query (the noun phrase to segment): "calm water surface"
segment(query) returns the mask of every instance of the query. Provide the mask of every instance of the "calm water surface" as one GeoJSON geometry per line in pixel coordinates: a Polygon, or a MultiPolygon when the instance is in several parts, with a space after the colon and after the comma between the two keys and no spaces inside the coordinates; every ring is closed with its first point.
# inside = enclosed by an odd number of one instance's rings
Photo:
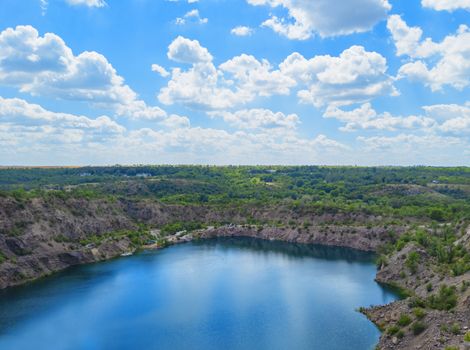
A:
{"type": "Polygon", "coordinates": [[[77,267],[27,286],[0,292],[0,350],[41,349],[173,349],[288,349],[349,350],[373,349],[379,337],[379,331],[362,315],[354,310],[360,306],[387,303],[397,298],[394,294],[377,285],[374,280],[376,270],[370,255],[347,249],[301,245],[245,239],[222,239],[182,245],[98,264],[77,267]]]}

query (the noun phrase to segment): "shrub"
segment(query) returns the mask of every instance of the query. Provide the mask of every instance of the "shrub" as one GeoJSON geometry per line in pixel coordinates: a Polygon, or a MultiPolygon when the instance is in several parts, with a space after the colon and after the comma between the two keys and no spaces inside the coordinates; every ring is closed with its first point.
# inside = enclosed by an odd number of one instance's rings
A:
{"type": "Polygon", "coordinates": [[[464,341],[466,342],[470,342],[470,332],[467,332],[464,337],[464,341]]]}
{"type": "Polygon", "coordinates": [[[416,318],[420,320],[424,318],[426,316],[426,312],[421,308],[418,307],[413,309],[413,312],[416,318]]]}
{"type": "Polygon", "coordinates": [[[427,304],[430,308],[440,310],[450,310],[455,307],[457,303],[457,299],[456,290],[454,286],[442,285],[438,293],[432,295],[427,298],[427,304]]]}
{"type": "Polygon", "coordinates": [[[426,305],[426,301],[420,298],[415,296],[415,297],[410,298],[409,303],[408,301],[408,306],[411,308],[424,308],[426,305]]]}
{"type": "Polygon", "coordinates": [[[394,335],[400,331],[400,328],[396,325],[394,325],[392,326],[387,329],[387,333],[391,335],[394,335]]]}
{"type": "Polygon", "coordinates": [[[417,272],[418,264],[420,259],[420,255],[416,252],[411,252],[408,256],[405,262],[406,267],[409,269],[412,274],[416,273],[417,272]]]}
{"type": "Polygon", "coordinates": [[[412,324],[411,328],[414,335],[417,335],[421,333],[426,329],[426,325],[424,323],[417,321],[412,324]]]}
{"type": "Polygon", "coordinates": [[[453,323],[451,326],[450,330],[451,332],[452,333],[456,335],[460,333],[460,325],[457,323],[453,323]]]}
{"type": "Polygon", "coordinates": [[[444,212],[440,209],[435,209],[431,211],[430,216],[431,219],[436,221],[440,221],[441,222],[445,220],[445,216],[444,212]]]}
{"type": "Polygon", "coordinates": [[[410,316],[406,314],[402,314],[397,322],[399,326],[405,327],[411,324],[412,320],[410,316]]]}

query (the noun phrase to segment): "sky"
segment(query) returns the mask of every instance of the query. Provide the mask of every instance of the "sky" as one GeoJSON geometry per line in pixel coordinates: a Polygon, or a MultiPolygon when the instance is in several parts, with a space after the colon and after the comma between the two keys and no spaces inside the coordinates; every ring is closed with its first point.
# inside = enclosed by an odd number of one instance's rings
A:
{"type": "Polygon", "coordinates": [[[47,0],[0,0],[0,165],[226,164],[333,165],[399,165],[470,166],[470,0],[47,0]]]}

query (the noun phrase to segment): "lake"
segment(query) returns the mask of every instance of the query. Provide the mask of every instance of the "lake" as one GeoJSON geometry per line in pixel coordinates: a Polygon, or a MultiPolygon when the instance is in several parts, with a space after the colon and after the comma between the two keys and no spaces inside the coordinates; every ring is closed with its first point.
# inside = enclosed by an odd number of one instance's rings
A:
{"type": "Polygon", "coordinates": [[[183,244],[158,251],[150,251],[97,264],[75,267],[55,275],[27,285],[0,292],[0,350],[41,349],[173,349],[289,349],[350,350],[373,349],[380,336],[378,329],[355,309],[359,307],[388,303],[396,299],[396,295],[374,282],[376,270],[371,254],[343,248],[304,245],[239,238],[228,238],[183,244]]]}

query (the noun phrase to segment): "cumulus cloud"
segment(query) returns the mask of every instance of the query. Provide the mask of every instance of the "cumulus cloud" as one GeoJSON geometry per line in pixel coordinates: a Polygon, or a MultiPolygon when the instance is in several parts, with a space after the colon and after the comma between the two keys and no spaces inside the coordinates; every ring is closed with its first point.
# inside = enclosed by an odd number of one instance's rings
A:
{"type": "Polygon", "coordinates": [[[346,124],[339,130],[346,131],[354,131],[362,129],[380,130],[395,131],[401,129],[419,129],[419,130],[432,128],[436,123],[434,119],[423,116],[413,116],[413,115],[404,117],[400,116],[394,116],[387,112],[379,114],[372,107],[370,103],[367,103],[354,110],[346,111],[340,109],[336,107],[329,107],[324,114],[324,118],[334,118],[346,124]]]}
{"type": "Polygon", "coordinates": [[[296,129],[300,121],[299,117],[295,114],[286,115],[281,112],[274,112],[268,109],[252,109],[248,110],[242,110],[234,112],[221,111],[219,112],[211,112],[208,114],[212,117],[222,117],[226,122],[235,127],[241,129],[288,129],[292,130],[296,129]]]}
{"type": "Polygon", "coordinates": [[[349,34],[368,31],[379,21],[386,18],[387,12],[392,8],[387,0],[350,0],[348,1],[336,0],[246,0],[250,5],[265,5],[273,8],[282,7],[288,11],[288,17],[279,17],[274,15],[263,23],[262,25],[270,28],[276,32],[290,39],[304,40],[310,38],[313,34],[318,34],[323,37],[349,34]]]}
{"type": "Polygon", "coordinates": [[[192,64],[200,63],[204,63],[211,62],[213,58],[209,51],[205,48],[200,45],[199,41],[195,40],[192,40],[179,36],[168,46],[168,58],[176,62],[192,64]]]}
{"type": "Polygon", "coordinates": [[[179,103],[195,108],[208,109],[227,109],[253,101],[257,97],[267,97],[275,95],[288,95],[296,88],[299,101],[319,107],[327,105],[346,105],[355,103],[366,102],[380,95],[396,95],[397,92],[393,86],[393,79],[387,75],[386,58],[375,52],[369,52],[360,46],[354,46],[344,51],[337,57],[325,55],[307,59],[298,53],[294,53],[285,59],[279,66],[275,68],[267,59],[260,60],[251,55],[242,54],[224,62],[217,67],[213,62],[213,57],[206,48],[202,47],[198,41],[178,37],[169,46],[168,57],[176,62],[191,64],[189,69],[174,68],[168,85],[160,90],[158,97],[161,102],[168,105],[179,103]]]}
{"type": "Polygon", "coordinates": [[[432,105],[423,107],[427,115],[441,122],[439,126],[439,131],[446,133],[470,137],[470,108],[468,105],[446,104],[441,104],[437,105],[432,105]]]}
{"type": "MultiPolygon", "coordinates": [[[[310,139],[299,137],[292,129],[296,123],[296,115],[286,116],[274,113],[270,116],[262,117],[263,113],[268,115],[268,111],[259,111],[253,128],[247,127],[241,131],[231,132],[219,129],[196,127],[191,127],[188,117],[172,115],[160,122],[158,129],[144,128],[129,130],[120,125],[107,116],[102,116],[94,119],[83,116],[49,111],[36,104],[32,104],[20,99],[0,98],[0,162],[12,164],[31,163],[31,159],[43,164],[59,163],[64,164],[81,164],[85,162],[110,163],[136,162],[149,163],[161,162],[170,163],[188,163],[233,164],[282,163],[287,164],[320,161],[320,157],[338,154],[348,148],[340,143],[322,134],[310,139]],[[276,123],[292,131],[289,132],[273,132],[269,127],[276,123]]],[[[240,121],[243,117],[239,114],[240,121]]]]}
{"type": "Polygon", "coordinates": [[[393,164],[410,165],[435,165],[437,164],[446,166],[467,165],[465,154],[470,150],[470,145],[467,140],[452,136],[447,136],[432,134],[419,135],[406,133],[402,133],[392,136],[359,136],[357,139],[362,159],[365,164],[378,164],[389,165],[393,164]]]}
{"type": "Polygon", "coordinates": [[[421,39],[422,35],[422,30],[418,27],[410,27],[402,20],[400,16],[394,15],[388,19],[388,27],[391,32],[399,56],[405,55],[410,57],[412,61],[403,65],[399,70],[398,74],[398,78],[408,78],[408,79],[421,82],[427,86],[433,91],[441,90],[444,86],[448,85],[460,90],[469,85],[470,81],[470,29],[465,25],[461,25],[455,34],[446,36],[441,42],[434,42],[431,38],[421,39]]]}
{"type": "Polygon", "coordinates": [[[198,41],[177,37],[168,47],[168,57],[175,62],[191,64],[191,67],[187,70],[176,68],[172,70],[172,77],[167,86],[161,89],[158,96],[160,102],[168,105],[177,103],[181,103],[193,108],[206,109],[224,109],[229,108],[252,101],[256,96],[270,96],[274,94],[289,94],[289,87],[296,85],[294,81],[277,70],[273,70],[268,61],[258,61],[255,57],[243,54],[223,63],[218,67],[214,65],[212,56],[206,48],[202,47],[198,41]]]}
{"type": "Polygon", "coordinates": [[[189,11],[182,17],[180,17],[176,18],[175,23],[178,25],[183,25],[189,23],[205,24],[208,23],[208,18],[204,18],[200,16],[199,10],[195,9],[189,11]]]}
{"type": "Polygon", "coordinates": [[[291,54],[279,67],[283,74],[303,83],[308,87],[299,91],[298,95],[301,102],[312,104],[318,107],[326,105],[346,105],[368,101],[380,95],[397,95],[392,79],[386,74],[387,68],[386,58],[375,52],[368,52],[361,46],[353,46],[343,51],[337,58],[327,55],[314,57],[308,60],[298,53],[291,54]]]}
{"type": "Polygon", "coordinates": [[[453,10],[461,9],[470,10],[470,0],[422,0],[421,2],[422,6],[426,8],[429,8],[440,11],[446,10],[444,11],[455,11],[453,10]]]}
{"type": "Polygon", "coordinates": [[[67,3],[73,6],[82,5],[82,6],[93,7],[102,7],[106,6],[106,2],[103,0],[66,0],[67,3]]]}
{"type": "Polygon", "coordinates": [[[44,96],[68,100],[83,101],[96,105],[109,107],[121,115],[126,114],[131,117],[144,116],[148,119],[158,119],[164,117],[165,113],[160,108],[147,106],[126,83],[102,54],[86,51],[76,56],[59,36],[50,33],[40,36],[37,30],[31,26],[19,26],[15,28],[9,28],[0,33],[0,85],[16,87],[22,92],[37,96],[44,96]]]}
{"type": "Polygon", "coordinates": [[[231,34],[238,36],[249,36],[253,34],[253,29],[249,27],[245,26],[236,26],[238,27],[234,27],[231,31],[231,34]]]}
{"type": "Polygon", "coordinates": [[[398,130],[415,130],[422,133],[438,135],[470,136],[470,107],[466,105],[446,104],[423,106],[424,115],[395,116],[388,112],[378,113],[369,102],[357,108],[348,111],[335,107],[328,107],[324,114],[323,117],[336,119],[346,124],[339,129],[343,131],[372,130],[397,131],[398,130]]]}
{"type": "Polygon", "coordinates": [[[165,68],[157,64],[152,64],[151,69],[152,71],[157,73],[161,76],[165,78],[169,76],[170,74],[165,68]]]}
{"type": "Polygon", "coordinates": [[[0,144],[20,147],[35,146],[30,143],[51,144],[64,144],[90,142],[104,142],[108,139],[121,135],[127,130],[107,116],[101,116],[95,119],[66,113],[58,113],[49,111],[36,104],[31,104],[21,99],[8,99],[0,97],[0,144]]]}

